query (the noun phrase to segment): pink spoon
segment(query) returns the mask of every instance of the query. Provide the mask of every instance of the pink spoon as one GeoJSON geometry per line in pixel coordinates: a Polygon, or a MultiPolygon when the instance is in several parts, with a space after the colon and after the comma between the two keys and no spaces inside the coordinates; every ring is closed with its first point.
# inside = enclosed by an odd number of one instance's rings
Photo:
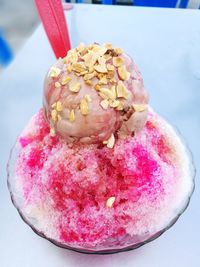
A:
{"type": "Polygon", "coordinates": [[[70,39],[66,20],[65,19],[63,8],[61,0],[35,0],[35,3],[42,22],[50,43],[55,54],[57,58],[66,56],[67,52],[71,49],[70,39]]]}

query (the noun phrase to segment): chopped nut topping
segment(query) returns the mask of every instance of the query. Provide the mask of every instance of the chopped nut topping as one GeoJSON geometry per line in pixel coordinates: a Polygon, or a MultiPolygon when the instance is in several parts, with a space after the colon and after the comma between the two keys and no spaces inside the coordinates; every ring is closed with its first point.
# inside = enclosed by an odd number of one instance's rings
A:
{"type": "Polygon", "coordinates": [[[119,81],[117,85],[117,90],[116,88],[117,92],[117,97],[122,98],[120,97],[127,99],[128,97],[128,90],[122,81],[119,81]]]}
{"type": "Polygon", "coordinates": [[[80,108],[82,116],[83,115],[88,115],[89,113],[88,103],[86,99],[84,98],[83,98],[80,103],[80,108]]]}
{"type": "Polygon", "coordinates": [[[117,86],[113,85],[110,90],[111,90],[111,91],[113,95],[113,99],[116,99],[117,96],[116,91],[116,87],[117,86]]]}
{"type": "Polygon", "coordinates": [[[108,140],[103,142],[103,143],[107,145],[108,148],[113,148],[114,147],[115,139],[114,135],[112,134],[108,140]]]}
{"type": "Polygon", "coordinates": [[[96,83],[95,88],[98,92],[101,88],[102,87],[98,84],[97,85],[96,83]]]}
{"type": "Polygon", "coordinates": [[[75,114],[73,108],[70,112],[69,116],[69,120],[70,122],[74,122],[75,120],[75,114]]]}
{"type": "Polygon", "coordinates": [[[113,71],[115,69],[113,65],[109,64],[107,64],[107,69],[113,71]]]}
{"type": "Polygon", "coordinates": [[[87,94],[86,93],[85,98],[87,101],[87,102],[91,102],[92,100],[89,94],[87,94]]]}
{"type": "Polygon", "coordinates": [[[52,67],[50,70],[49,76],[53,78],[54,78],[58,77],[61,72],[61,69],[60,69],[56,67],[52,67]]]}
{"type": "Polygon", "coordinates": [[[119,100],[110,100],[109,103],[110,107],[111,107],[115,108],[119,106],[120,102],[119,100]]]}
{"type": "Polygon", "coordinates": [[[79,53],[80,51],[80,53],[84,51],[85,47],[85,44],[84,43],[80,43],[77,48],[76,48],[79,53]]]}
{"type": "Polygon", "coordinates": [[[73,70],[79,73],[86,71],[86,68],[84,63],[82,62],[78,62],[80,63],[73,63],[72,66],[73,70]]]}
{"type": "Polygon", "coordinates": [[[113,57],[113,65],[116,67],[122,66],[124,62],[124,60],[122,58],[118,57],[113,57]]]}
{"type": "Polygon", "coordinates": [[[102,108],[106,110],[107,109],[109,105],[109,101],[106,99],[105,99],[101,101],[100,104],[102,108]]]}
{"type": "Polygon", "coordinates": [[[107,76],[108,79],[113,79],[115,74],[115,72],[113,71],[108,71],[107,76]]]}
{"type": "Polygon", "coordinates": [[[84,80],[86,80],[84,81],[89,80],[95,77],[96,76],[96,72],[95,71],[91,73],[89,73],[84,75],[84,80]]]}
{"type": "Polygon", "coordinates": [[[62,85],[58,82],[55,82],[55,86],[56,88],[60,88],[61,86],[62,85]]]}
{"type": "Polygon", "coordinates": [[[98,55],[93,52],[94,51],[89,51],[89,52],[82,57],[82,58],[85,62],[85,64],[87,67],[92,66],[95,64],[98,58],[98,55]]]}
{"type": "Polygon", "coordinates": [[[104,76],[101,78],[100,79],[98,83],[101,85],[106,85],[108,82],[106,76],[104,76]]]}
{"type": "Polygon", "coordinates": [[[106,61],[106,62],[110,60],[112,57],[110,54],[106,54],[105,53],[104,58],[106,61]]]}
{"type": "Polygon", "coordinates": [[[58,121],[62,120],[61,119],[61,115],[58,114],[57,117],[58,121]]]}
{"type": "Polygon", "coordinates": [[[75,92],[76,93],[80,91],[81,85],[81,84],[77,82],[73,82],[72,84],[72,81],[69,85],[69,89],[71,92],[75,92]]]}
{"type": "Polygon", "coordinates": [[[51,117],[54,122],[57,120],[57,112],[54,108],[51,112],[51,117]]]}
{"type": "Polygon", "coordinates": [[[109,198],[108,198],[106,202],[106,206],[109,208],[113,208],[112,207],[114,203],[116,198],[114,196],[109,198]]]}
{"type": "Polygon", "coordinates": [[[124,105],[122,101],[121,100],[119,104],[116,109],[116,110],[121,111],[124,109],[124,105]]]}
{"type": "Polygon", "coordinates": [[[55,129],[54,128],[50,128],[50,136],[54,137],[55,135],[55,129]]]}
{"type": "Polygon", "coordinates": [[[107,88],[100,88],[99,93],[100,96],[104,99],[115,99],[115,95],[114,92],[107,88]]]}
{"type": "Polygon", "coordinates": [[[67,76],[65,77],[63,77],[61,83],[63,85],[65,85],[71,81],[71,77],[67,76]]]}
{"type": "Polygon", "coordinates": [[[56,108],[56,102],[51,105],[51,106],[53,109],[56,108]]]}
{"type": "Polygon", "coordinates": [[[78,61],[78,56],[75,50],[73,48],[74,52],[69,54],[67,57],[67,59],[70,61],[68,62],[75,63],[78,61]]]}
{"type": "Polygon", "coordinates": [[[123,50],[120,48],[115,48],[114,51],[119,55],[123,53],[123,50]]]}
{"type": "Polygon", "coordinates": [[[107,69],[105,64],[101,64],[103,65],[98,65],[94,66],[94,69],[98,72],[103,73],[107,73],[107,69]]]}
{"type": "Polygon", "coordinates": [[[125,65],[123,65],[119,67],[118,70],[119,77],[123,80],[128,80],[130,76],[130,74],[127,70],[125,65]]]}
{"type": "Polygon", "coordinates": [[[92,86],[93,85],[91,80],[86,80],[85,83],[90,86],[92,86]]]}
{"type": "Polygon", "coordinates": [[[132,106],[136,112],[140,112],[144,111],[148,109],[148,105],[146,104],[132,104],[132,106]]]}
{"type": "Polygon", "coordinates": [[[110,82],[113,84],[117,83],[116,82],[115,78],[111,78],[113,79],[110,79],[110,82]]]}
{"type": "Polygon", "coordinates": [[[56,104],[56,111],[58,111],[58,112],[62,111],[62,103],[59,101],[57,101],[56,104]]]}
{"type": "Polygon", "coordinates": [[[87,70],[80,72],[80,75],[84,75],[88,73],[88,70],[87,70]]]}
{"type": "Polygon", "coordinates": [[[72,66],[69,64],[67,67],[67,72],[70,73],[72,72],[72,66]]]}

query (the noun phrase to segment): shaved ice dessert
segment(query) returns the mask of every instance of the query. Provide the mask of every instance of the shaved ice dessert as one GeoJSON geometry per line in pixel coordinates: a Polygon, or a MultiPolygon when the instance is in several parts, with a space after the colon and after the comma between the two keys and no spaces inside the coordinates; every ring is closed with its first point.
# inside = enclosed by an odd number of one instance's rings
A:
{"type": "Polygon", "coordinates": [[[32,118],[19,137],[11,155],[8,167],[8,183],[13,202],[23,219],[39,234],[59,246],[81,252],[94,253],[111,253],[136,248],[157,237],[174,223],[187,206],[194,187],[193,178],[194,174],[188,152],[174,129],[148,106],[148,95],[144,88],[143,80],[141,74],[133,60],[119,48],[113,48],[111,44],[100,45],[96,43],[88,46],[81,44],[76,48],[69,51],[65,58],[60,58],[50,69],[45,79],[44,90],[43,107],[32,118]]]}

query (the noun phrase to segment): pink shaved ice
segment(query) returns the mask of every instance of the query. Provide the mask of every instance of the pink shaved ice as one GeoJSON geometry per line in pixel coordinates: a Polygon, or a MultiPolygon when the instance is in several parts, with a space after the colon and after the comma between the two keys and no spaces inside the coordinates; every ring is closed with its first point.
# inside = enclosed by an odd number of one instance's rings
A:
{"type": "Polygon", "coordinates": [[[143,130],[133,137],[129,136],[123,140],[117,139],[113,150],[102,145],[93,144],[89,145],[77,145],[67,144],[49,134],[50,129],[44,117],[42,108],[32,119],[21,135],[18,140],[19,152],[15,167],[15,186],[18,196],[13,193],[13,197],[25,218],[38,232],[42,233],[47,237],[63,245],[79,248],[87,248],[95,250],[124,247],[141,242],[154,235],[166,227],[175,218],[187,201],[192,188],[189,160],[184,147],[171,126],[165,121],[152,111],[149,112],[147,122],[143,130]],[[115,199],[112,207],[106,207],[106,201],[114,195],[115,199]]]}

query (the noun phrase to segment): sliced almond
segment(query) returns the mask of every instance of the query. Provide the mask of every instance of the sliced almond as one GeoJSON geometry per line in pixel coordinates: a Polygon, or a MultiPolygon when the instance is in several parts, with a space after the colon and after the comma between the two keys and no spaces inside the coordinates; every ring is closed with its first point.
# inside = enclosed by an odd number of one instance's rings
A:
{"type": "Polygon", "coordinates": [[[99,93],[100,96],[104,99],[115,99],[115,95],[114,92],[107,88],[100,88],[99,93]]]}
{"type": "Polygon", "coordinates": [[[105,65],[106,61],[103,57],[98,57],[98,61],[99,65],[105,65]]]}
{"type": "Polygon", "coordinates": [[[119,77],[123,80],[128,80],[130,76],[130,74],[127,70],[125,65],[123,65],[119,67],[118,70],[119,77]]]}
{"type": "Polygon", "coordinates": [[[98,55],[101,56],[102,56],[107,52],[107,48],[105,47],[100,47],[99,52],[98,50],[98,55]]]}
{"type": "Polygon", "coordinates": [[[115,73],[116,72],[112,71],[109,70],[107,74],[107,78],[109,79],[113,79],[115,74],[115,73]]]}
{"type": "Polygon", "coordinates": [[[107,61],[108,61],[113,57],[109,54],[106,54],[103,56],[107,63],[107,61]]]}
{"type": "Polygon", "coordinates": [[[56,111],[58,111],[58,112],[62,111],[62,103],[59,101],[57,101],[56,104],[56,111]]]}
{"type": "Polygon", "coordinates": [[[89,80],[95,77],[96,76],[96,72],[92,72],[92,73],[85,74],[84,76],[84,80],[89,80]]]}
{"type": "Polygon", "coordinates": [[[144,111],[148,109],[148,105],[146,104],[132,104],[132,106],[136,112],[140,112],[144,111]]]}
{"type": "Polygon", "coordinates": [[[121,100],[119,104],[116,108],[116,110],[121,111],[124,109],[124,105],[122,101],[121,100]]]}
{"type": "Polygon", "coordinates": [[[105,64],[101,64],[103,65],[95,65],[94,68],[97,72],[102,73],[107,73],[108,71],[105,64]]]}
{"type": "Polygon", "coordinates": [[[89,94],[87,94],[86,93],[85,98],[87,102],[91,102],[92,100],[89,94]]]}
{"type": "Polygon", "coordinates": [[[87,70],[80,72],[80,75],[84,75],[88,73],[88,70],[87,70]]]}
{"type": "Polygon", "coordinates": [[[77,55],[76,51],[75,51],[69,55],[68,58],[69,62],[74,63],[76,63],[78,60],[78,53],[77,55]]]}
{"type": "Polygon", "coordinates": [[[124,60],[122,58],[118,57],[113,57],[113,65],[116,67],[122,66],[124,62],[124,60]]]}
{"type": "Polygon", "coordinates": [[[71,77],[67,76],[66,76],[62,78],[61,83],[63,85],[65,85],[71,81],[71,77]]]}
{"type": "Polygon", "coordinates": [[[109,198],[108,198],[106,202],[106,207],[111,208],[112,208],[112,207],[114,203],[116,198],[113,196],[109,198]]]}
{"type": "Polygon", "coordinates": [[[51,117],[54,122],[57,120],[57,115],[58,115],[56,110],[54,108],[51,112],[51,117]]]}
{"type": "Polygon", "coordinates": [[[99,81],[98,83],[101,85],[106,85],[108,82],[106,76],[103,76],[99,81]]]}
{"type": "Polygon", "coordinates": [[[114,51],[119,55],[123,53],[123,50],[120,48],[115,48],[114,51]]]}
{"type": "Polygon", "coordinates": [[[60,82],[55,82],[55,86],[56,88],[60,88],[61,86],[60,82]]]}
{"type": "Polygon", "coordinates": [[[113,65],[111,64],[107,64],[107,69],[111,71],[113,71],[115,69],[113,65]]]}
{"type": "Polygon", "coordinates": [[[85,44],[84,43],[80,43],[76,49],[77,51],[81,53],[82,52],[85,50],[85,44]]]}
{"type": "Polygon", "coordinates": [[[86,68],[84,63],[82,62],[78,62],[80,63],[73,63],[72,66],[73,70],[76,72],[80,73],[86,71],[86,68]]]}
{"type": "Polygon", "coordinates": [[[75,120],[75,114],[73,108],[70,112],[69,116],[69,120],[70,122],[74,122],[75,120]]]}
{"type": "Polygon", "coordinates": [[[107,141],[107,147],[109,148],[113,148],[114,147],[115,139],[114,135],[112,134],[108,140],[107,141]]]}
{"type": "Polygon", "coordinates": [[[84,98],[83,98],[80,103],[80,108],[82,116],[83,115],[88,115],[89,113],[88,103],[86,99],[84,98]]]}
{"type": "Polygon", "coordinates": [[[110,89],[113,95],[113,98],[111,99],[116,99],[117,96],[116,91],[116,86],[114,84],[110,89]]]}
{"type": "Polygon", "coordinates": [[[51,106],[53,109],[56,108],[56,102],[51,105],[51,106]]]}
{"type": "Polygon", "coordinates": [[[117,97],[122,98],[120,97],[127,99],[128,97],[128,90],[122,81],[119,81],[117,85],[116,92],[117,90],[117,97]]]}
{"type": "Polygon", "coordinates": [[[100,104],[102,108],[106,110],[109,106],[109,101],[106,99],[105,99],[101,101],[100,104]]]}
{"type": "Polygon", "coordinates": [[[114,78],[110,79],[110,82],[113,84],[117,83],[116,82],[116,80],[117,79],[114,78]]]}
{"type": "Polygon", "coordinates": [[[50,70],[49,76],[53,78],[54,78],[58,77],[61,72],[61,69],[60,69],[56,67],[52,67],[50,70]]]}
{"type": "Polygon", "coordinates": [[[97,85],[96,83],[95,88],[98,92],[101,88],[102,87],[98,84],[97,85]]]}
{"type": "Polygon", "coordinates": [[[119,100],[110,100],[109,103],[110,107],[111,107],[115,108],[119,106],[120,102],[119,100]]]}
{"type": "Polygon", "coordinates": [[[61,119],[61,115],[59,113],[57,116],[58,121],[62,120],[61,119]]]}
{"type": "Polygon", "coordinates": [[[55,135],[55,129],[54,128],[50,128],[50,136],[54,137],[55,135]]]}
{"type": "Polygon", "coordinates": [[[85,83],[90,86],[94,85],[93,84],[91,80],[85,80],[85,83]]]}
{"type": "Polygon", "coordinates": [[[93,52],[94,51],[89,51],[89,52],[82,57],[82,58],[85,62],[85,64],[87,67],[92,66],[95,64],[98,58],[98,55],[93,52]]]}
{"type": "Polygon", "coordinates": [[[67,68],[67,72],[70,73],[72,72],[72,65],[70,64],[68,64],[67,68]]]}
{"type": "Polygon", "coordinates": [[[77,82],[73,82],[72,84],[72,81],[69,85],[69,89],[71,92],[75,92],[76,93],[80,91],[81,85],[81,84],[77,82]]]}

